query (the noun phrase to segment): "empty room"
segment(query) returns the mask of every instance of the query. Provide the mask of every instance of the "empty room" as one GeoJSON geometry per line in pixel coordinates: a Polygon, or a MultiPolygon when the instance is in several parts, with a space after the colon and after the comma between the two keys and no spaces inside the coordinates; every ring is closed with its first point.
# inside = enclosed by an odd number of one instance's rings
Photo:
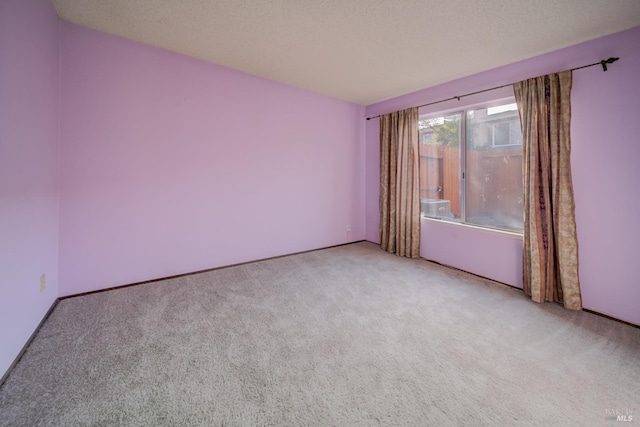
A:
{"type": "Polygon", "coordinates": [[[640,419],[640,273],[637,250],[640,172],[640,3],[636,0],[339,1],[63,0],[0,0],[0,426],[70,425],[335,426],[525,425],[529,426],[637,424],[640,419]]]}

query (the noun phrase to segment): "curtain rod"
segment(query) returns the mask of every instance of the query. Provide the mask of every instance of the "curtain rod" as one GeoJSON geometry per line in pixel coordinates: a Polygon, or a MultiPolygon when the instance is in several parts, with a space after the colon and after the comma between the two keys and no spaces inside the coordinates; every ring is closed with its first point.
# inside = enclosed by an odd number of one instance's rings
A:
{"type": "MultiPolygon", "coordinates": [[[[507,84],[469,93],[462,95],[436,101],[416,106],[419,108],[436,104],[457,99],[459,102],[462,97],[465,97],[490,91],[495,90],[513,85],[516,82],[507,84]]],[[[590,64],[574,68],[567,71],[573,71],[594,66],[601,65],[605,73],[608,69],[606,64],[611,64],[619,60],[619,57],[611,57],[606,60],[604,60],[590,64]]],[[[366,120],[369,120],[374,118],[378,118],[381,116],[380,114],[372,117],[367,117],[366,120]]]]}

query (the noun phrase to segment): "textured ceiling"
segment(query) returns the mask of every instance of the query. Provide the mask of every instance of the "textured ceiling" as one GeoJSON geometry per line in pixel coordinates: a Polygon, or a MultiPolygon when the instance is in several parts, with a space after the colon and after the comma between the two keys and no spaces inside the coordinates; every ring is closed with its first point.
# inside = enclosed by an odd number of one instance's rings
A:
{"type": "Polygon", "coordinates": [[[640,25],[640,0],[300,0],[51,0],[59,16],[64,20],[202,59],[277,81],[364,105],[369,104],[625,29],[640,25]]]}

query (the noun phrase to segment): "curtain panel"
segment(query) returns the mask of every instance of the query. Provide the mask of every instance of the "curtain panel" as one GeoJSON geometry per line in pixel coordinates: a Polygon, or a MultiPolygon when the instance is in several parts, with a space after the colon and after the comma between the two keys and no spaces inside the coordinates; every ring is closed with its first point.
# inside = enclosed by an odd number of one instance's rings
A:
{"type": "Polygon", "coordinates": [[[413,258],[419,257],[420,237],[419,167],[418,108],[408,109],[380,116],[380,246],[386,251],[402,256],[413,258]]]}
{"type": "Polygon", "coordinates": [[[571,149],[570,128],[571,111],[570,98],[572,79],[571,70],[560,73],[533,78],[514,84],[514,90],[520,114],[523,137],[524,221],[523,274],[524,290],[535,302],[555,301],[563,303],[566,308],[580,310],[582,306],[578,270],[578,245],[575,218],[575,207],[571,174],[570,153],[571,149]]]}

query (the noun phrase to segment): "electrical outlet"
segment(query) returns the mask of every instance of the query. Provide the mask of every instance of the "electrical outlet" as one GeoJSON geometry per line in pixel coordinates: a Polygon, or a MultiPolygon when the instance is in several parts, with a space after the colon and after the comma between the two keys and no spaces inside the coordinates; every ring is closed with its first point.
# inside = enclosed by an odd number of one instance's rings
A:
{"type": "Polygon", "coordinates": [[[351,225],[349,224],[347,225],[346,226],[346,231],[349,232],[351,231],[351,225]]]}
{"type": "Polygon", "coordinates": [[[46,275],[43,273],[40,277],[40,292],[44,292],[44,291],[46,287],[46,275]]]}

